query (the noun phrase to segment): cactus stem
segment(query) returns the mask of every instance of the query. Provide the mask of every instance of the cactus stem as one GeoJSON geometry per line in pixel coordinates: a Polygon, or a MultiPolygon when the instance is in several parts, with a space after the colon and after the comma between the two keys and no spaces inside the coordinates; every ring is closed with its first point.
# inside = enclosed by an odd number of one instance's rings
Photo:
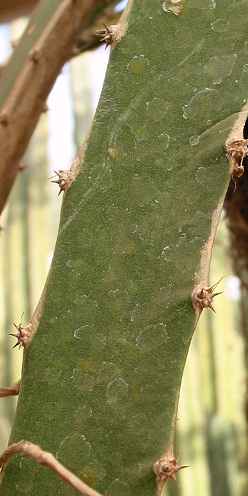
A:
{"type": "Polygon", "coordinates": [[[0,397],[5,397],[18,395],[19,394],[20,386],[20,382],[17,382],[19,383],[12,385],[14,386],[8,387],[0,388],[0,397]]]}
{"type": "Polygon", "coordinates": [[[57,460],[52,454],[41,449],[39,446],[27,441],[21,440],[20,442],[14,443],[7,447],[0,457],[0,466],[2,471],[4,467],[8,462],[11,457],[16,454],[20,454],[26,457],[30,458],[34,460],[38,463],[47,467],[53,471],[65,482],[78,491],[78,493],[87,496],[101,496],[99,493],[90,487],[70,471],[57,460]]]}
{"type": "Polygon", "coordinates": [[[165,484],[169,480],[176,480],[176,476],[178,471],[185,468],[189,468],[189,465],[178,465],[177,460],[173,454],[171,449],[165,453],[165,455],[155,462],[153,466],[153,469],[156,476],[158,495],[161,495],[165,484]]]}

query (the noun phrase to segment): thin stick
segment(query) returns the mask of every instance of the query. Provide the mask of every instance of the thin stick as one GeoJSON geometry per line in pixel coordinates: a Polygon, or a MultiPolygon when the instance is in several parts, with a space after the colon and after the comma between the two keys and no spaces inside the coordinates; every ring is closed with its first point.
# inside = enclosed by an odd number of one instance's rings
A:
{"type": "Polygon", "coordinates": [[[63,480],[75,489],[81,494],[85,496],[101,496],[99,493],[90,487],[65,467],[50,453],[42,450],[39,446],[27,441],[23,440],[17,443],[14,443],[7,447],[7,448],[0,457],[0,466],[3,470],[4,465],[6,465],[11,457],[16,454],[20,454],[29,458],[33,459],[38,463],[46,466],[52,470],[63,480]]]}
{"type": "Polygon", "coordinates": [[[18,383],[10,387],[0,388],[0,397],[5,397],[18,395],[19,393],[20,387],[20,383],[18,383]]]}

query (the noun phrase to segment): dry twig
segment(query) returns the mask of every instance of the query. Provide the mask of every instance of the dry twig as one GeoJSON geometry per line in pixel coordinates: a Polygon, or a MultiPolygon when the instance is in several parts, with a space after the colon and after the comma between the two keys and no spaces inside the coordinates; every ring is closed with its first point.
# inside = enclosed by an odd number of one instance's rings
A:
{"type": "Polygon", "coordinates": [[[7,447],[7,448],[0,457],[0,466],[2,470],[8,462],[12,456],[16,454],[20,454],[26,457],[33,459],[38,463],[47,467],[54,471],[62,480],[71,486],[75,489],[81,494],[87,496],[101,496],[99,493],[90,487],[65,467],[50,453],[42,450],[39,446],[27,441],[23,440],[17,443],[14,443],[7,447]]]}
{"type": "Polygon", "coordinates": [[[19,394],[20,384],[21,383],[17,383],[10,387],[0,388],[0,397],[5,397],[18,395],[19,394]]]}

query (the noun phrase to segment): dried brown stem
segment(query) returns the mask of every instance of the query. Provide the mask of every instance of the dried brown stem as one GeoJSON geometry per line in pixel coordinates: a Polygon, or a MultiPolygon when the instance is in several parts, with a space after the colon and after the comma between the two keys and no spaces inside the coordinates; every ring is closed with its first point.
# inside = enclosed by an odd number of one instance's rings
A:
{"type": "Polygon", "coordinates": [[[19,393],[20,387],[20,383],[18,383],[10,387],[0,388],[0,397],[5,397],[18,395],[19,393]]]}
{"type": "Polygon", "coordinates": [[[99,493],[90,487],[65,467],[50,453],[42,450],[39,446],[27,441],[22,440],[20,442],[11,444],[3,453],[0,457],[0,467],[3,468],[8,462],[12,456],[16,454],[20,454],[26,457],[33,459],[38,463],[47,467],[54,471],[61,479],[75,489],[81,494],[87,496],[101,496],[99,493]]]}
{"type": "Polygon", "coordinates": [[[26,15],[30,14],[30,13],[34,7],[38,2],[38,0],[8,0],[6,1],[2,1],[0,7],[0,22],[7,22],[14,19],[15,18],[26,15]]]}
{"type": "Polygon", "coordinates": [[[116,4],[115,0],[78,0],[74,3],[70,0],[63,0],[32,48],[31,54],[27,49],[27,37],[34,32],[41,3],[36,8],[28,26],[19,44],[17,49],[5,70],[0,95],[2,102],[0,109],[0,153],[1,157],[0,170],[0,213],[1,213],[19,170],[19,164],[40,116],[42,112],[49,93],[65,62],[71,57],[76,41],[83,31],[88,29],[94,25],[96,20],[104,10],[104,6],[116,4]],[[20,66],[14,84],[12,73],[16,71],[16,64],[20,66]],[[18,58],[18,54],[25,53],[24,60],[18,58]]]}

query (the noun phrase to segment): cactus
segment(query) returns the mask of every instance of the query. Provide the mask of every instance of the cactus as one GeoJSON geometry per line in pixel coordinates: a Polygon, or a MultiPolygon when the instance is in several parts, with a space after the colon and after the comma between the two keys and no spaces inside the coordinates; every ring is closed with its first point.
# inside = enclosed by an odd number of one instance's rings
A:
{"type": "MultiPolygon", "coordinates": [[[[41,445],[97,490],[111,496],[120,495],[151,496],[157,490],[161,492],[169,476],[173,478],[179,467],[173,457],[175,421],[182,374],[191,338],[201,313],[213,304],[214,289],[208,286],[209,261],[224,192],[229,180],[229,169],[224,150],[225,143],[230,143],[231,174],[240,173],[243,157],[232,149],[242,136],[246,110],[241,111],[246,92],[242,69],[246,61],[246,28],[248,8],[245,2],[231,4],[225,0],[214,2],[188,0],[182,10],[179,0],[144,0],[141,5],[135,1],[129,15],[128,29],[112,30],[106,32],[120,42],[112,52],[102,95],[87,148],[79,174],[65,195],[54,258],[48,281],[43,314],[38,330],[25,354],[21,390],[11,441],[16,442],[23,438],[41,445]],[[194,309],[191,303],[192,289],[194,309]]],[[[51,473],[37,466],[33,461],[14,459],[7,465],[0,492],[4,496],[12,495],[16,489],[21,494],[76,494],[51,473]]]]}
{"type": "Polygon", "coordinates": [[[216,281],[221,273],[225,276],[220,285],[223,293],[216,301],[215,306],[216,314],[208,313],[201,320],[201,331],[194,336],[184,372],[179,408],[179,420],[178,424],[180,453],[181,459],[192,459],[191,469],[183,472],[180,478],[180,483],[183,488],[183,496],[187,496],[191,494],[231,495],[240,496],[243,485],[247,478],[247,463],[244,456],[244,449],[246,444],[244,439],[245,423],[243,408],[244,360],[244,347],[239,333],[238,302],[230,300],[230,287],[231,263],[226,222],[223,220],[219,229],[215,245],[211,270],[211,282],[216,281]],[[231,363],[235,363],[235,367],[230,367],[231,363]]]}

